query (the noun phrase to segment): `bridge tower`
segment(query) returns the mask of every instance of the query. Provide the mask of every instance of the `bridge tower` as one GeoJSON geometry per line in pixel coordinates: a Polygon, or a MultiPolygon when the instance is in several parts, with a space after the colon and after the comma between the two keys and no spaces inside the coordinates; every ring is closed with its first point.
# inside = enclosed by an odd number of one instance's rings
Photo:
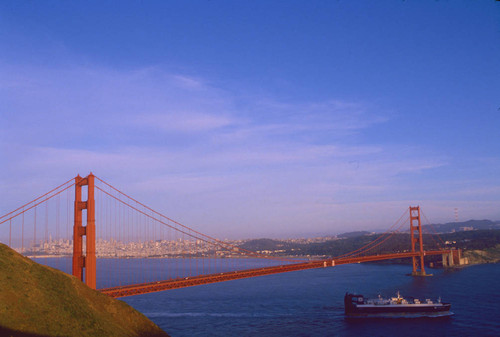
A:
{"type": "Polygon", "coordinates": [[[94,188],[94,176],[91,172],[87,177],[83,178],[78,175],[75,179],[75,193],[74,216],[73,248],[73,253],[72,274],[88,285],[91,289],[96,289],[96,268],[95,245],[95,211],[94,188]],[[82,186],[87,186],[87,201],[82,201],[82,186]],[[82,212],[86,208],[86,226],[82,226],[82,212]],[[85,255],[83,251],[84,235],[85,237],[85,255]]]}
{"type": "Polygon", "coordinates": [[[413,267],[412,276],[426,276],[424,264],[424,253],[422,236],[422,232],[420,212],[420,207],[418,206],[414,207],[410,206],[409,208],[410,216],[410,223],[411,245],[411,249],[412,253],[418,252],[421,254],[412,257],[413,267]]]}

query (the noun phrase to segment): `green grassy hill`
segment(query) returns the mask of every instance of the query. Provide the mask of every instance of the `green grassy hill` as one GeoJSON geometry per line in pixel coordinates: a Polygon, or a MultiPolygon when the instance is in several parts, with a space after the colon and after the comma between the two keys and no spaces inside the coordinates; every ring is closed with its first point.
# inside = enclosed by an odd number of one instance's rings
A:
{"type": "Polygon", "coordinates": [[[74,277],[54,269],[40,265],[21,255],[4,245],[0,243],[0,336],[83,336],[169,336],[143,315],[125,303],[111,298],[89,288],[74,277]]]}

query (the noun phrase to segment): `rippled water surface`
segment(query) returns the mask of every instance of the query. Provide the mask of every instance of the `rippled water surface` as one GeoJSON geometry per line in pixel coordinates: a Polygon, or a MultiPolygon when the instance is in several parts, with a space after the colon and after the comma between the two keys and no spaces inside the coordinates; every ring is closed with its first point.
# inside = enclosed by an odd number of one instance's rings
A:
{"type": "Polygon", "coordinates": [[[428,269],[435,276],[420,278],[406,276],[412,267],[403,265],[355,264],[252,278],[123,298],[128,303],[142,312],[172,336],[343,336],[500,336],[500,264],[478,265],[451,271],[428,269]],[[380,294],[385,297],[394,296],[397,290],[404,296],[412,296],[423,299],[441,297],[443,301],[452,302],[453,317],[442,319],[390,319],[346,321],[343,317],[343,297],[346,291],[357,292],[371,297],[380,294]]]}

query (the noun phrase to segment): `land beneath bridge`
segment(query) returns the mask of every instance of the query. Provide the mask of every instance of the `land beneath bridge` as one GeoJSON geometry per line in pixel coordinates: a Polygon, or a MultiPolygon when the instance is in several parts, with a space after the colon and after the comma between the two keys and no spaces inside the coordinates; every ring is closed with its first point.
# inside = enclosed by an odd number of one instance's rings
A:
{"type": "MultiPolygon", "coordinates": [[[[269,239],[225,240],[220,242],[242,250],[230,250],[215,246],[201,245],[195,242],[186,240],[161,240],[142,242],[124,242],[97,240],[97,258],[231,258],[248,257],[241,251],[246,250],[265,255],[280,257],[303,259],[324,259],[338,257],[367,245],[369,255],[392,253],[404,253],[409,252],[410,242],[410,235],[406,233],[393,234],[391,238],[385,241],[384,234],[361,231],[347,233],[335,236],[294,239],[269,239]],[[369,244],[375,242],[374,246],[369,244]]],[[[455,231],[451,232],[440,233],[439,237],[434,234],[423,234],[424,250],[455,249],[462,249],[471,264],[482,263],[491,263],[500,261],[500,254],[496,248],[500,243],[500,230],[497,223],[485,220],[476,221],[472,220],[461,223],[438,225],[434,227],[427,226],[428,231],[438,229],[455,231]]],[[[72,240],[61,241],[53,240],[31,251],[24,251],[24,255],[31,257],[72,257],[72,240]]],[[[439,264],[440,256],[426,258],[427,262],[439,264]]],[[[397,263],[402,261],[392,260],[386,263],[397,263]]]]}
{"type": "MultiPolygon", "coordinates": [[[[288,240],[258,239],[245,241],[241,246],[242,248],[274,256],[291,257],[316,257],[324,258],[340,256],[349,252],[355,251],[365,245],[367,249],[384,240],[384,235],[364,232],[359,232],[344,238],[332,238],[322,241],[317,238],[315,242],[296,242],[288,240]],[[370,241],[376,243],[370,246],[370,241]]],[[[500,261],[500,229],[487,229],[483,230],[470,230],[439,234],[439,238],[435,235],[423,234],[424,250],[455,249],[462,249],[470,264],[485,263],[494,263],[500,261]]],[[[388,240],[368,251],[369,255],[393,253],[402,253],[409,252],[410,242],[410,234],[395,234],[388,240]]],[[[426,257],[426,262],[440,262],[440,256],[426,257]]],[[[402,260],[390,260],[385,263],[398,263],[402,260]]]]}

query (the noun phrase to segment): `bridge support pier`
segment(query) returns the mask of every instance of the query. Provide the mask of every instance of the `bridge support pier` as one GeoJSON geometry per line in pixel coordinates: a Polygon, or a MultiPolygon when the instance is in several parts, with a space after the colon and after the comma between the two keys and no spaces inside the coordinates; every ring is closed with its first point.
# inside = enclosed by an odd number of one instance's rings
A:
{"type": "Polygon", "coordinates": [[[94,176],[91,172],[85,179],[78,175],[75,179],[75,193],[74,216],[73,253],[72,274],[78,278],[92,289],[96,289],[96,267],[95,244],[95,211],[94,188],[94,176]],[[87,201],[82,201],[82,186],[88,185],[87,201]],[[82,226],[82,212],[86,208],[86,226],[82,226]],[[83,249],[84,235],[85,237],[85,255],[83,249]]]}
{"type": "Polygon", "coordinates": [[[424,255],[425,255],[423,247],[422,233],[420,213],[420,209],[419,206],[413,207],[409,206],[410,218],[410,223],[411,245],[411,249],[412,253],[417,251],[421,254],[412,257],[412,263],[413,267],[412,276],[430,276],[425,272],[424,259],[424,255]]]}
{"type": "Polygon", "coordinates": [[[468,258],[463,258],[461,254],[461,249],[456,249],[452,250],[448,253],[442,255],[442,259],[443,267],[446,268],[463,265],[465,265],[469,263],[468,258]]]}

